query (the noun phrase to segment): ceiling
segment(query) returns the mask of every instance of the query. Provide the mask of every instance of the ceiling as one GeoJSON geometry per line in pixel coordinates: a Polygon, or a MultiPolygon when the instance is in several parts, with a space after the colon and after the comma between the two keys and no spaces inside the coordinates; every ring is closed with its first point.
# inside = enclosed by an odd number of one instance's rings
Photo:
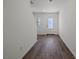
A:
{"type": "Polygon", "coordinates": [[[51,7],[55,6],[59,6],[64,3],[68,1],[66,0],[52,0],[50,3],[50,0],[32,0],[33,4],[32,5],[31,3],[32,7],[41,8],[51,7]]]}
{"type": "Polygon", "coordinates": [[[31,7],[32,7],[34,11],[47,11],[45,12],[50,11],[51,13],[51,11],[55,12],[56,10],[56,12],[60,9],[63,4],[67,3],[68,0],[52,0],[51,2],[48,0],[32,0],[33,4],[32,2],[31,7]]]}

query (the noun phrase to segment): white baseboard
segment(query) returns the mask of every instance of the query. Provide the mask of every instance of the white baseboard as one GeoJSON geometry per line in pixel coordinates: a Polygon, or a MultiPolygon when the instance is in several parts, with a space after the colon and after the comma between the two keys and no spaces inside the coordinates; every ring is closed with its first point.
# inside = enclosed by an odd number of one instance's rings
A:
{"type": "Polygon", "coordinates": [[[63,39],[63,36],[61,35],[59,35],[62,40],[70,51],[73,55],[75,58],[76,56],[72,50],[68,45],[63,39]]]}
{"type": "Polygon", "coordinates": [[[34,40],[33,43],[32,41],[30,45],[29,43],[29,46],[22,56],[21,59],[25,56],[24,55],[28,53],[29,51],[34,45],[37,41],[38,40],[34,40]]]}

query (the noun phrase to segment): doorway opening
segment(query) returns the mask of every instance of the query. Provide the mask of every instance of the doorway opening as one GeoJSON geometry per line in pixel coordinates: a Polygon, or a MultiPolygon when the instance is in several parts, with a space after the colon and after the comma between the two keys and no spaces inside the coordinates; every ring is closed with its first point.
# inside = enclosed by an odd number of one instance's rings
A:
{"type": "Polygon", "coordinates": [[[35,17],[36,22],[37,26],[36,24],[37,28],[37,35],[41,35],[54,34],[58,34],[58,14],[59,16],[58,12],[49,13],[47,12],[33,12],[34,17],[35,17]]]}

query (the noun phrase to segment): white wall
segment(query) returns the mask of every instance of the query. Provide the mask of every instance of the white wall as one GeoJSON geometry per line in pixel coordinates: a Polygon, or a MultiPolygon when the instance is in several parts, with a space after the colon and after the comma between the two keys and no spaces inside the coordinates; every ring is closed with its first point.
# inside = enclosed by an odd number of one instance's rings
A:
{"type": "Polygon", "coordinates": [[[58,16],[59,18],[58,14],[60,13],[57,12],[53,13],[41,12],[34,12],[34,14],[33,12],[36,22],[39,16],[40,18],[40,26],[37,26],[37,34],[58,34],[58,16]],[[54,25],[53,23],[54,27],[53,29],[48,29],[48,17],[50,17],[51,16],[54,20],[54,25]]]}
{"type": "Polygon", "coordinates": [[[76,8],[75,7],[76,3],[75,5],[75,0],[69,0],[69,1],[65,3],[62,7],[60,11],[59,22],[60,20],[59,25],[59,32],[61,33],[59,33],[61,37],[67,46],[76,58],[76,31],[75,33],[76,29],[76,9],[75,11],[76,8]]]}
{"type": "Polygon", "coordinates": [[[26,0],[26,2],[23,0],[5,0],[3,1],[4,3],[4,8],[3,6],[4,10],[4,18],[3,16],[4,20],[3,19],[4,25],[3,23],[4,27],[4,38],[3,36],[4,40],[4,57],[2,58],[7,59],[21,59],[25,54],[32,46],[36,41],[36,28],[35,24],[36,26],[35,22],[36,23],[33,17],[32,13],[32,9],[30,7],[29,1],[31,0],[26,0]]]}

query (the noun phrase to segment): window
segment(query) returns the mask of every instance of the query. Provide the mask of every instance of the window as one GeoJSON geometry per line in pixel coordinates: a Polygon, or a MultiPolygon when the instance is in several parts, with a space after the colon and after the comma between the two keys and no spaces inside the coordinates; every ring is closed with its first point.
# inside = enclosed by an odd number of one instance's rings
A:
{"type": "Polygon", "coordinates": [[[52,17],[48,17],[48,29],[53,29],[53,25],[54,21],[52,17]]]}
{"type": "Polygon", "coordinates": [[[37,20],[37,26],[40,26],[40,17],[38,17],[37,20]]]}

